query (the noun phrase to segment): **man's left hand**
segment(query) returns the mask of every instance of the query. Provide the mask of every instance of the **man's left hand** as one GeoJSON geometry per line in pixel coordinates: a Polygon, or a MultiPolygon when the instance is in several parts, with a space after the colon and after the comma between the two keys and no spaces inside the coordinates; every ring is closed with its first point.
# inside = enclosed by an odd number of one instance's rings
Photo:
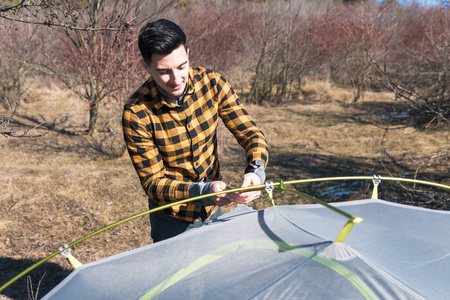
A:
{"type": "MultiPolygon", "coordinates": [[[[252,192],[236,193],[232,194],[231,197],[231,201],[234,202],[245,204],[247,204],[260,197],[261,191],[250,191],[252,192]]],[[[247,187],[255,185],[259,185],[261,184],[261,180],[260,179],[256,174],[252,173],[248,173],[243,176],[243,181],[241,187],[247,187]]]]}

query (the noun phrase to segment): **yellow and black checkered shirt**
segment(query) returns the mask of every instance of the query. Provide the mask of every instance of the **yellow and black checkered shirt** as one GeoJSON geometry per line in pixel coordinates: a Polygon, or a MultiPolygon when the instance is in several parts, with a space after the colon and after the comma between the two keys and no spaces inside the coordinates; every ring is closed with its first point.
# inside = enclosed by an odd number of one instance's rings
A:
{"type": "MultiPolygon", "coordinates": [[[[218,73],[200,67],[190,68],[188,88],[181,105],[167,101],[160,96],[155,81],[150,77],[130,98],[125,105],[123,116],[123,131],[129,154],[147,195],[159,205],[163,205],[189,198],[189,185],[207,179],[211,181],[220,180],[220,175],[216,131],[220,117],[239,143],[245,149],[247,163],[259,160],[267,164],[268,160],[268,150],[265,137],[239,101],[237,96],[228,82],[218,73]]],[[[164,213],[190,222],[199,220],[200,216],[210,216],[217,210],[218,206],[204,206],[192,203],[188,203],[167,208],[164,213]]]]}

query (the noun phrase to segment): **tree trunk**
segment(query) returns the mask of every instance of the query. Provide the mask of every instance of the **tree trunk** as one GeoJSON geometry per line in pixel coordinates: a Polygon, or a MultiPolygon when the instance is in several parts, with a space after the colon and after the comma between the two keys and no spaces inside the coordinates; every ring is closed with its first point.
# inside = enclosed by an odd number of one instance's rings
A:
{"type": "Polygon", "coordinates": [[[97,103],[96,101],[94,102],[90,102],[89,115],[89,124],[88,133],[91,137],[92,136],[98,131],[97,125],[99,113],[99,108],[97,103]]]}

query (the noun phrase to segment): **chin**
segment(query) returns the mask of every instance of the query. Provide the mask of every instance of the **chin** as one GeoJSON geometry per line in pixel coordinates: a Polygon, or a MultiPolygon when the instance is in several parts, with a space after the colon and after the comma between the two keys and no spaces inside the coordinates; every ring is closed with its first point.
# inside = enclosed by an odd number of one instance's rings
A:
{"type": "Polygon", "coordinates": [[[178,97],[182,95],[185,89],[185,86],[184,86],[181,88],[176,90],[169,93],[172,96],[178,97]]]}
{"type": "Polygon", "coordinates": [[[180,97],[183,93],[181,92],[177,92],[175,93],[169,93],[169,95],[176,98],[180,97]]]}

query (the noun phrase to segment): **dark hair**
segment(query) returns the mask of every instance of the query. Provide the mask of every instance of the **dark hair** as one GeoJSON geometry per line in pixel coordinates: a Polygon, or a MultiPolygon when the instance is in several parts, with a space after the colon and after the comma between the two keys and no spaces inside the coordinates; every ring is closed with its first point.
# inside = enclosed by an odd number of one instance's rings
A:
{"type": "Polygon", "coordinates": [[[165,19],[161,19],[154,22],[150,22],[140,30],[138,43],[141,54],[145,62],[150,63],[152,54],[166,55],[170,53],[181,45],[184,45],[187,52],[187,40],[186,36],[182,30],[177,24],[165,19]]]}

